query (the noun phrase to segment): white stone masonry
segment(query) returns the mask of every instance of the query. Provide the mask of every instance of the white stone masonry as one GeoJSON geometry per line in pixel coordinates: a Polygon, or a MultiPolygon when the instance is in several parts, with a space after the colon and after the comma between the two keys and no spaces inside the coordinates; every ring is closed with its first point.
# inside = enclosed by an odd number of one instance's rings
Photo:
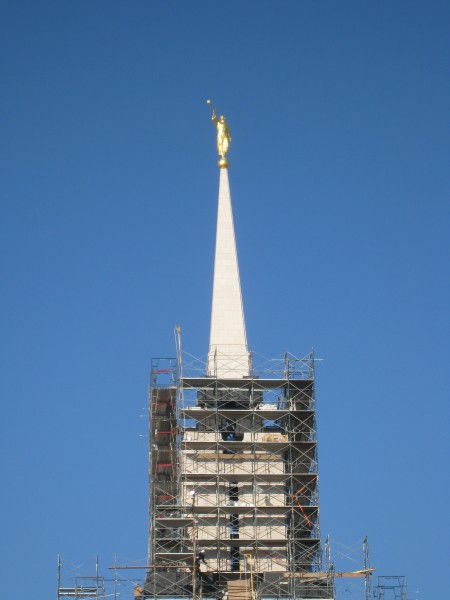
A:
{"type": "Polygon", "coordinates": [[[228,176],[228,169],[220,168],[220,175],[215,258],[210,340],[208,359],[208,375],[224,378],[241,378],[249,375],[249,356],[247,344],[238,263],[228,176]]]}

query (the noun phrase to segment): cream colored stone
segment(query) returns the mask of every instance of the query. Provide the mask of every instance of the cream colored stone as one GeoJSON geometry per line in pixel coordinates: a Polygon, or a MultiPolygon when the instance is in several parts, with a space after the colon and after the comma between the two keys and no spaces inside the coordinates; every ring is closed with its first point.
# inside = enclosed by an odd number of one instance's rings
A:
{"type": "Polygon", "coordinates": [[[220,169],[220,177],[217,224],[214,275],[209,351],[208,358],[208,375],[224,378],[240,378],[249,375],[249,358],[244,317],[233,218],[228,175],[228,169],[220,169]]]}

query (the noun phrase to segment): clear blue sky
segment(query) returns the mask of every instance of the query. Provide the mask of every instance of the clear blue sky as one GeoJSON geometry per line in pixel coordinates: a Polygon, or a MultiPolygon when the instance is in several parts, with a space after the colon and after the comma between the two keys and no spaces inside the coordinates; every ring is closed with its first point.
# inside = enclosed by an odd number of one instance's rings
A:
{"type": "Polygon", "coordinates": [[[145,560],[147,544],[147,462],[145,412],[150,358],[174,355],[173,326],[181,323],[184,347],[196,356],[206,353],[208,342],[218,177],[214,132],[205,98],[211,97],[228,119],[231,128],[230,175],[249,345],[265,356],[308,353],[312,346],[323,360],[317,370],[322,533],[349,545],[369,534],[372,561],[379,574],[406,574],[411,598],[427,600],[445,595],[442,575],[449,571],[449,318],[450,4],[446,0],[250,1],[15,1],[3,2],[0,23],[1,80],[0,113],[2,335],[1,339],[2,447],[1,539],[2,598],[17,597],[18,588],[39,600],[55,597],[57,552],[76,563],[91,564],[97,551],[104,568],[114,560],[145,560]]]}

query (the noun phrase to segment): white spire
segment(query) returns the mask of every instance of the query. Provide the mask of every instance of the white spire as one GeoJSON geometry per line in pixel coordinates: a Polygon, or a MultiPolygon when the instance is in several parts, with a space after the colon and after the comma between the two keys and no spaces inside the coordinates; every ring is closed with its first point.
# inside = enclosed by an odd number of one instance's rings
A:
{"type": "Polygon", "coordinates": [[[214,276],[210,339],[210,344],[208,358],[208,375],[223,378],[241,378],[249,375],[249,357],[246,334],[237,255],[231,201],[227,168],[220,168],[220,176],[214,276]]]}

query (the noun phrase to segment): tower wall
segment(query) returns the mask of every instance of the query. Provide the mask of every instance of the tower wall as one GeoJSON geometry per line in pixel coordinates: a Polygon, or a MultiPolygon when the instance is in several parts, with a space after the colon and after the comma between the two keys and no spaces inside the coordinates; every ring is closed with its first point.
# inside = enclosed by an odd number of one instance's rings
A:
{"type": "Polygon", "coordinates": [[[228,591],[228,582],[238,579],[250,580],[259,597],[280,597],[329,598],[331,593],[327,584],[315,582],[306,584],[295,577],[299,573],[319,571],[321,567],[316,423],[313,360],[310,356],[308,368],[295,374],[295,369],[286,369],[283,378],[271,379],[262,376],[222,380],[211,377],[174,377],[174,386],[159,389],[156,378],[150,396],[151,429],[150,478],[152,520],[149,559],[154,568],[147,574],[146,592],[151,596],[217,596],[228,591]]]}

